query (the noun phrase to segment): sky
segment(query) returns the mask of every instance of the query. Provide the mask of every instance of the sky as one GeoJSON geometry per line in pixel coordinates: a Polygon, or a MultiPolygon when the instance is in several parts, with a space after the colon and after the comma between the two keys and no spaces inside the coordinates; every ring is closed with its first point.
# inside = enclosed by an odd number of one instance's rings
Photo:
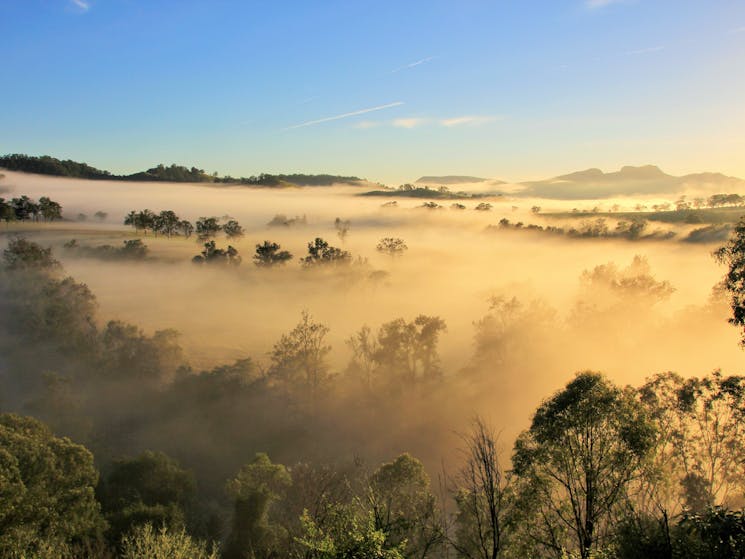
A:
{"type": "Polygon", "coordinates": [[[161,163],[176,163],[234,176],[297,172],[354,175],[396,186],[424,175],[473,175],[513,181],[544,178],[591,167],[613,170],[625,165],[657,164],[672,175],[714,170],[745,178],[745,0],[83,0],[0,0],[0,153],[46,154],[85,162],[116,173],[136,172],[161,163]]]}

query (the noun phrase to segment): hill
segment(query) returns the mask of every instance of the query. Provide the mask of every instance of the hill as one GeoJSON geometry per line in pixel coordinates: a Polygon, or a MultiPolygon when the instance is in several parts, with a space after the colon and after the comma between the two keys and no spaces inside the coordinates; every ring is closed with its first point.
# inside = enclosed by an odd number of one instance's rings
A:
{"type": "Polygon", "coordinates": [[[105,170],[101,170],[84,163],[68,160],[61,160],[47,155],[39,156],[30,156],[22,154],[11,154],[0,157],[0,167],[9,170],[46,175],[96,180],[146,181],[179,182],[202,182],[269,187],[310,186],[327,186],[340,183],[353,184],[365,182],[358,177],[323,174],[314,175],[308,174],[281,174],[275,175],[263,173],[257,176],[234,178],[229,176],[221,177],[216,174],[211,175],[196,167],[187,167],[173,164],[169,166],[161,164],[146,170],[127,175],[117,175],[105,170]]]}

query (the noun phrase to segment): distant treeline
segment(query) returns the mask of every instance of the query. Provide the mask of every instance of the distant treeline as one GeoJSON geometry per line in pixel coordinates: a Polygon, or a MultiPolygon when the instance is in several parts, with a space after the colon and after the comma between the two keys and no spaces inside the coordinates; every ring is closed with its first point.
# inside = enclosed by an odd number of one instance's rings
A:
{"type": "Polygon", "coordinates": [[[366,196],[399,197],[426,198],[433,199],[471,199],[497,196],[501,196],[500,194],[488,193],[470,193],[463,191],[452,192],[447,186],[441,186],[436,189],[426,186],[417,186],[410,184],[404,184],[395,189],[389,188],[382,190],[376,190],[363,193],[359,195],[366,196]]]}
{"type": "Polygon", "coordinates": [[[177,182],[201,182],[276,187],[297,185],[326,186],[337,183],[359,183],[362,179],[352,176],[339,176],[324,174],[317,175],[299,174],[283,174],[275,175],[263,173],[257,176],[235,178],[230,176],[220,177],[217,173],[209,174],[202,169],[194,167],[190,168],[173,164],[169,166],[161,164],[147,170],[127,175],[117,175],[105,170],[101,170],[83,163],[70,160],[61,160],[47,155],[41,156],[30,156],[23,154],[11,154],[0,157],[0,166],[9,170],[56,176],[98,180],[150,181],[177,182]]]}
{"type": "MultiPolygon", "coordinates": [[[[622,220],[617,223],[615,228],[611,228],[603,217],[599,217],[593,220],[585,220],[576,227],[544,226],[533,224],[525,224],[521,221],[513,222],[506,218],[502,218],[497,225],[488,225],[487,231],[511,230],[530,231],[574,238],[616,238],[634,241],[647,240],[668,240],[676,237],[676,232],[657,229],[652,231],[648,231],[648,222],[642,219],[622,220]]],[[[708,225],[693,230],[680,240],[692,243],[723,242],[727,239],[732,229],[730,225],[720,224],[718,225],[708,225]]]]}
{"type": "Polygon", "coordinates": [[[38,221],[41,219],[45,221],[52,221],[62,218],[62,206],[57,202],[52,200],[48,197],[41,197],[38,202],[23,194],[22,196],[6,200],[0,196],[0,219],[7,223],[11,221],[38,221]]]}

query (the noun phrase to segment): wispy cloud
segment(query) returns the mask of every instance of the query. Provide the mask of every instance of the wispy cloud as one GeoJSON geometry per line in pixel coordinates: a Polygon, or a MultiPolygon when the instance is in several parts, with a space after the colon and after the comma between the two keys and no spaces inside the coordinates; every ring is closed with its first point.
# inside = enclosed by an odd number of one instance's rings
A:
{"type": "Polygon", "coordinates": [[[466,115],[464,116],[454,117],[440,120],[439,123],[443,126],[447,127],[466,126],[475,126],[484,124],[495,121],[499,118],[495,116],[488,116],[466,115]]]}
{"type": "Polygon", "coordinates": [[[310,126],[327,122],[339,120],[356,116],[399,106],[405,104],[401,101],[390,103],[383,105],[368,108],[323,118],[304,122],[302,123],[284,128],[283,130],[290,130],[310,126]]]}
{"type": "Polygon", "coordinates": [[[735,34],[741,33],[745,33],[745,26],[740,26],[742,27],[735,28],[730,31],[730,33],[735,34]]]}
{"type": "Polygon", "coordinates": [[[663,46],[653,46],[655,47],[650,47],[639,49],[629,51],[625,54],[632,55],[639,55],[652,53],[661,51],[666,48],[663,46]]]}
{"type": "Polygon", "coordinates": [[[620,3],[626,0],[586,0],[585,4],[589,8],[593,9],[606,7],[612,4],[620,3]]]}
{"type": "Polygon", "coordinates": [[[72,4],[82,11],[88,11],[90,8],[90,3],[86,0],[70,0],[72,4]]]}
{"type": "Polygon", "coordinates": [[[410,129],[426,124],[428,122],[427,119],[421,118],[415,118],[403,118],[395,119],[391,122],[394,127],[410,129]]]}
{"type": "Polygon", "coordinates": [[[401,67],[394,69],[391,73],[399,72],[403,70],[410,69],[415,67],[429,62],[436,58],[434,56],[428,56],[428,57],[421,59],[401,67]]]}
{"type": "Polygon", "coordinates": [[[380,120],[376,121],[366,120],[355,124],[355,128],[363,129],[367,129],[384,126],[389,127],[409,129],[417,128],[423,126],[437,126],[449,128],[461,126],[476,126],[499,120],[503,117],[498,116],[484,115],[465,115],[451,118],[404,117],[391,120],[380,120]]]}

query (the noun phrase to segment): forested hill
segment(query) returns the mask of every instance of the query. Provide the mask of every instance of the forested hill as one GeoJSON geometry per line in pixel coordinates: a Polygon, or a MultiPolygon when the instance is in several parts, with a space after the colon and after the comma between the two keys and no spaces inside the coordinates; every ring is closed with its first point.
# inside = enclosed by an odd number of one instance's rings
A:
{"type": "Polygon", "coordinates": [[[0,157],[0,167],[8,170],[47,175],[98,180],[153,181],[176,182],[203,182],[270,187],[299,186],[327,186],[340,183],[356,184],[365,180],[352,176],[340,176],[325,174],[314,175],[306,174],[281,174],[275,175],[263,173],[257,176],[235,178],[230,176],[221,177],[216,173],[211,175],[196,167],[189,168],[173,164],[169,166],[161,164],[148,170],[126,175],[117,175],[105,170],[101,170],[84,163],[68,160],[61,160],[47,155],[41,156],[30,156],[22,154],[10,154],[0,157]]]}

